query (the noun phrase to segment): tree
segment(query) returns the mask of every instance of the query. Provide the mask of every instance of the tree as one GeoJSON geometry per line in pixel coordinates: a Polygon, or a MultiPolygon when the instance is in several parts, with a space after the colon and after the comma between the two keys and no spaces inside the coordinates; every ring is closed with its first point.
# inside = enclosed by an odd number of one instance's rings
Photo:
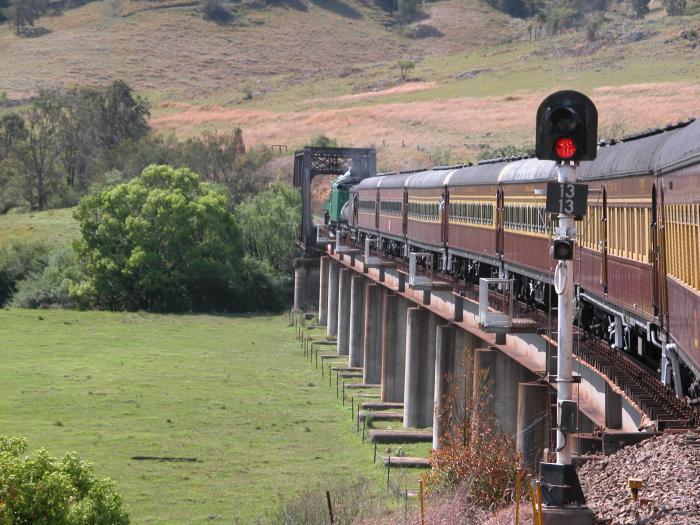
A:
{"type": "Polygon", "coordinates": [[[26,171],[24,175],[25,197],[29,203],[32,210],[45,210],[50,193],[55,189],[56,181],[56,161],[61,152],[60,135],[60,127],[62,116],[62,103],[60,93],[54,90],[42,90],[37,98],[32,104],[28,114],[28,136],[27,140],[28,152],[25,161],[26,171]]]}
{"type": "Polygon", "coordinates": [[[69,452],[60,459],[52,457],[42,448],[30,457],[24,456],[28,443],[22,438],[0,437],[0,496],[3,506],[0,522],[4,525],[27,523],[38,525],[60,524],[65,525],[129,525],[129,516],[122,508],[122,501],[111,480],[96,478],[91,465],[81,460],[77,452],[69,452]]]}
{"type": "Polygon", "coordinates": [[[116,80],[102,91],[84,91],[84,98],[94,98],[93,103],[97,105],[99,112],[99,125],[98,136],[104,148],[112,148],[124,140],[137,140],[147,135],[150,131],[147,119],[150,115],[148,103],[140,97],[134,95],[131,87],[121,80],[116,80]]]}
{"type": "Polygon", "coordinates": [[[633,11],[636,17],[640,19],[644,18],[650,11],[649,6],[650,0],[629,0],[633,11]]]}
{"type": "Polygon", "coordinates": [[[397,65],[400,71],[400,79],[405,82],[407,78],[408,71],[415,69],[415,63],[411,61],[405,60],[403,61],[397,61],[397,65]]]}
{"type": "Polygon", "coordinates": [[[9,113],[0,117],[0,162],[11,154],[16,144],[27,139],[27,132],[24,121],[20,115],[16,113],[9,113]]]}
{"type": "Polygon", "coordinates": [[[5,11],[6,16],[15,27],[15,31],[17,35],[21,34],[29,26],[34,26],[34,22],[44,14],[46,13],[49,4],[48,0],[10,0],[9,5],[5,11]]]}
{"type": "Polygon", "coordinates": [[[71,187],[77,187],[78,193],[84,193],[87,189],[90,176],[90,167],[95,161],[98,154],[97,149],[97,131],[94,123],[97,115],[93,104],[94,98],[92,89],[87,88],[80,90],[71,90],[65,93],[63,99],[59,138],[61,145],[61,151],[59,157],[65,176],[66,184],[71,187]]]}
{"type": "Polygon", "coordinates": [[[681,16],[684,14],[686,7],[686,0],[662,0],[662,3],[666,11],[669,16],[681,16]]]}
{"type": "Polygon", "coordinates": [[[205,179],[228,185],[232,184],[237,175],[236,165],[238,158],[246,152],[242,136],[242,131],[236,127],[232,132],[220,134],[206,132],[200,137],[191,138],[185,141],[181,149],[181,162],[195,171],[203,175],[205,179]]]}
{"type": "Polygon", "coordinates": [[[277,182],[270,190],[258,194],[247,199],[237,207],[236,211],[243,236],[246,251],[248,255],[266,263],[278,271],[288,271],[296,248],[295,241],[299,230],[301,214],[301,202],[298,190],[277,182]]]}
{"type": "Polygon", "coordinates": [[[418,0],[398,0],[398,17],[400,21],[404,24],[409,23],[416,17],[417,13],[418,0]]]}
{"type": "Polygon", "coordinates": [[[201,182],[199,176],[185,168],[177,169],[164,165],[151,165],[141,175],[129,182],[82,199],[75,213],[82,236],[75,246],[89,280],[82,292],[94,294],[98,304],[113,309],[169,311],[225,309],[237,300],[230,292],[235,280],[237,267],[243,252],[238,229],[234,217],[229,210],[229,199],[209,184],[201,182]]]}

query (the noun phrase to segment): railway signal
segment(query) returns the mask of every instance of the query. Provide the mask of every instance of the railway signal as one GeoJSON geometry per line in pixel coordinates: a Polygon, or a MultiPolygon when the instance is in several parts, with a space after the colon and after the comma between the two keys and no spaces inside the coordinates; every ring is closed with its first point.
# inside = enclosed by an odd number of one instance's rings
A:
{"type": "Polygon", "coordinates": [[[556,235],[551,247],[552,258],[557,261],[553,287],[558,297],[557,362],[556,375],[550,373],[550,379],[557,384],[557,416],[556,463],[541,463],[540,467],[544,498],[548,509],[546,523],[561,523],[563,516],[556,513],[577,513],[580,520],[574,523],[589,523],[590,511],[584,507],[585,499],[572,461],[574,434],[577,430],[577,407],[573,399],[573,343],[574,287],[573,270],[574,240],[576,236],[576,218],[585,214],[587,202],[587,187],[576,183],[576,167],[580,161],[595,159],[597,144],[597,110],[588,97],[575,91],[561,91],[548,96],[538,108],[536,126],[536,157],[542,160],[553,160],[559,163],[557,181],[548,183],[546,210],[558,216],[556,235]]]}
{"type": "Polygon", "coordinates": [[[557,92],[547,97],[538,108],[536,122],[536,157],[541,160],[553,160],[559,162],[576,162],[584,160],[592,160],[596,159],[597,143],[597,125],[598,117],[596,107],[588,97],[578,92],[569,90],[557,92]]]}

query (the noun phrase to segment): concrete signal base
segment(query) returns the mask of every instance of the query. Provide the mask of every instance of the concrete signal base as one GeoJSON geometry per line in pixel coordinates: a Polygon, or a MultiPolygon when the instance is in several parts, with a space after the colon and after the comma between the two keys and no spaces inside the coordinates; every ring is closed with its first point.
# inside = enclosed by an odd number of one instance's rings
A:
{"type": "Polygon", "coordinates": [[[543,525],[593,525],[594,521],[594,514],[588,507],[582,506],[550,507],[544,506],[542,508],[543,525]]]}

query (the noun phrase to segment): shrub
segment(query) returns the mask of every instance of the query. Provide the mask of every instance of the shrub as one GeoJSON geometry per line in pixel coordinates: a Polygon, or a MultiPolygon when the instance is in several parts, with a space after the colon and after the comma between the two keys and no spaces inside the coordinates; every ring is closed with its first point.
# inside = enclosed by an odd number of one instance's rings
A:
{"type": "Polygon", "coordinates": [[[334,139],[323,134],[319,134],[314,137],[309,144],[310,146],[315,147],[338,147],[338,140],[334,139]]]}
{"type": "Polygon", "coordinates": [[[209,184],[201,182],[198,175],[187,169],[152,165],[145,169],[141,175],[128,183],[115,186],[101,193],[83,198],[74,215],[79,222],[82,239],[76,243],[76,249],[89,279],[87,287],[93,289],[99,304],[112,309],[169,311],[223,309],[237,300],[228,293],[237,274],[237,267],[243,251],[234,217],[229,210],[229,199],[209,184]]]}
{"type": "Polygon", "coordinates": [[[430,491],[435,493],[448,492],[458,489],[463,494],[466,503],[483,508],[490,508],[505,503],[506,495],[514,485],[518,470],[519,459],[512,438],[501,430],[493,414],[487,410],[491,383],[483,377],[475,379],[477,387],[475,395],[470,398],[466,392],[460,390],[458,385],[469,384],[461,374],[455,374],[449,382],[450,386],[441,411],[438,415],[451,430],[441,438],[441,447],[431,454],[431,470],[427,477],[427,485],[430,491]]]}
{"type": "Polygon", "coordinates": [[[334,517],[333,524],[338,525],[349,525],[361,523],[377,523],[377,518],[388,513],[389,501],[385,494],[376,490],[373,482],[367,479],[361,478],[356,480],[350,480],[330,481],[314,490],[307,490],[295,497],[288,499],[281,503],[277,509],[256,521],[257,525],[279,524],[290,525],[325,525],[329,523],[329,514],[326,491],[330,494],[334,517]]]}
{"type": "Polygon", "coordinates": [[[221,24],[228,24],[233,18],[233,14],[229,8],[220,0],[202,0],[200,4],[203,18],[221,24]]]}
{"type": "Polygon", "coordinates": [[[84,275],[78,264],[74,251],[69,246],[52,251],[49,255],[47,265],[43,270],[30,273],[27,277],[16,284],[16,290],[10,302],[10,306],[22,308],[37,308],[41,306],[72,306],[74,302],[71,295],[71,289],[84,279],[84,275]]]}
{"type": "Polygon", "coordinates": [[[48,256],[49,250],[45,244],[33,242],[22,242],[14,241],[0,248],[0,304],[4,304],[9,300],[16,290],[17,283],[31,274],[43,271],[48,262],[48,256]]]}
{"type": "Polygon", "coordinates": [[[482,149],[476,156],[477,161],[513,157],[524,157],[534,155],[534,147],[530,146],[521,146],[508,145],[500,147],[492,147],[488,146],[482,149]]]}
{"type": "Polygon", "coordinates": [[[48,525],[60,524],[65,525],[125,525],[129,523],[129,516],[122,507],[122,501],[111,480],[95,478],[91,465],[81,460],[77,452],[69,452],[59,459],[49,456],[45,450],[41,449],[31,456],[22,457],[28,446],[23,438],[0,437],[0,498],[4,505],[0,520],[3,525],[21,524],[48,525]]]}
{"type": "Polygon", "coordinates": [[[399,69],[401,81],[406,81],[408,72],[415,68],[415,63],[407,60],[397,61],[397,65],[399,69]]]}

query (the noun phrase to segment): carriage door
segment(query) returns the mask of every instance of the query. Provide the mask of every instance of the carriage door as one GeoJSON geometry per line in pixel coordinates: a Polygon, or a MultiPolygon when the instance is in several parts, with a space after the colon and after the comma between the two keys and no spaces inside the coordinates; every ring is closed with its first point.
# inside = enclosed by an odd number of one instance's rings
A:
{"type": "Polygon", "coordinates": [[[504,252],[504,191],[500,187],[497,191],[496,209],[495,220],[496,218],[495,239],[495,247],[496,255],[502,256],[504,252]]]}
{"type": "Polygon", "coordinates": [[[380,193],[378,189],[376,193],[375,206],[375,229],[378,230],[379,228],[379,224],[380,202],[380,193]]]}
{"type": "Polygon", "coordinates": [[[668,329],[668,307],[667,274],[666,253],[665,218],[666,212],[664,200],[664,192],[663,185],[660,185],[658,202],[659,208],[657,217],[658,243],[658,265],[659,303],[659,317],[661,320],[661,326],[668,329]]]}
{"type": "Polygon", "coordinates": [[[443,246],[448,244],[449,209],[449,191],[446,186],[442,194],[441,203],[441,211],[442,241],[443,246]]]}
{"type": "Polygon", "coordinates": [[[408,189],[404,188],[403,198],[402,215],[402,233],[405,237],[407,235],[408,219],[409,200],[408,195],[408,189]]]}
{"type": "Polygon", "coordinates": [[[654,316],[658,319],[661,326],[665,326],[667,313],[666,267],[665,254],[665,240],[663,190],[657,193],[657,187],[654,183],[652,189],[652,201],[650,231],[650,252],[649,256],[652,266],[652,305],[654,316]]]}
{"type": "Polygon", "coordinates": [[[600,283],[603,288],[604,293],[608,295],[608,220],[607,197],[607,191],[604,185],[602,191],[602,201],[601,228],[600,244],[601,256],[600,283]]]}

